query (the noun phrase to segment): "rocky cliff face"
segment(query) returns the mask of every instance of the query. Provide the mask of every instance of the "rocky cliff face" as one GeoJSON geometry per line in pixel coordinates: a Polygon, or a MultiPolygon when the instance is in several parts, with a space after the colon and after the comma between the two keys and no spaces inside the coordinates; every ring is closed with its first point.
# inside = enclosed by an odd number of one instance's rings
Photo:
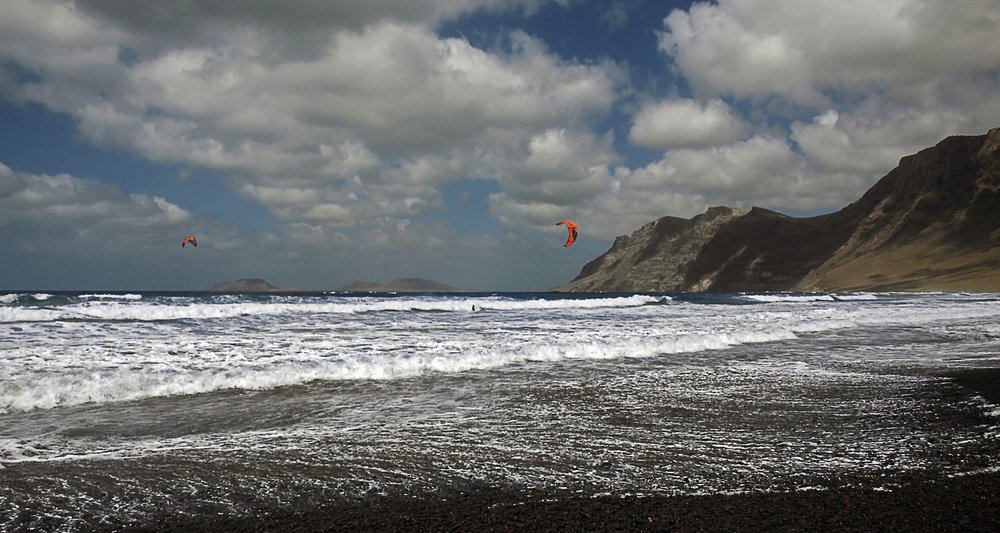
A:
{"type": "Polygon", "coordinates": [[[748,212],[725,207],[715,207],[689,220],[668,216],[647,224],[628,237],[618,237],[610,250],[585,266],[577,278],[552,290],[626,292],[937,290],[948,291],[1000,291],[1000,127],[982,136],[949,137],[934,147],[906,157],[860,199],[836,213],[810,218],[794,218],[756,207],[748,212]]]}

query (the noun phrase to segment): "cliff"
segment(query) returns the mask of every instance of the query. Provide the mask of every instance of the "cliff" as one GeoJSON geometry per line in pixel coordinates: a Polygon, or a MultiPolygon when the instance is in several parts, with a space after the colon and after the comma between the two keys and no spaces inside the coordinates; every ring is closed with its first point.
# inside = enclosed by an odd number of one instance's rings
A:
{"type": "Polygon", "coordinates": [[[653,292],[748,291],[968,291],[1000,292],[1000,127],[982,136],[951,136],[935,146],[906,157],[857,201],[837,212],[812,218],[794,218],[761,208],[748,211],[716,206],[689,220],[668,216],[647,224],[629,236],[619,236],[608,251],[585,266],[575,280],[552,289],[558,291],[653,292]]]}

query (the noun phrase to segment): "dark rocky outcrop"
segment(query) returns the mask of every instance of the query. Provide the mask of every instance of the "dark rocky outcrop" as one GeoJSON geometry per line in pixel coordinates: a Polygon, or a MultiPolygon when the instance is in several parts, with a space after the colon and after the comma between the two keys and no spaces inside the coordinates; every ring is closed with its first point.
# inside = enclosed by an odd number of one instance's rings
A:
{"type": "Polygon", "coordinates": [[[689,220],[667,217],[648,223],[628,237],[618,237],[609,251],[586,265],[575,279],[553,291],[689,292],[712,291],[1000,291],[1000,127],[983,136],[955,136],[901,160],[899,166],[876,183],[862,198],[837,212],[812,218],[794,218],[761,208],[746,211],[717,206],[689,220]]]}
{"type": "Polygon", "coordinates": [[[299,289],[275,286],[262,279],[255,278],[251,279],[241,279],[233,282],[219,283],[209,286],[207,290],[218,292],[249,293],[252,292],[297,292],[301,290],[299,289]]]}

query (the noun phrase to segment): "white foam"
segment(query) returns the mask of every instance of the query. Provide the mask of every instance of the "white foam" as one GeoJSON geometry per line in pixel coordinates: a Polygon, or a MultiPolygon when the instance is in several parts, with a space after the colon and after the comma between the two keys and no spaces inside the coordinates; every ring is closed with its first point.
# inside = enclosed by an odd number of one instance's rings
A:
{"type": "Polygon", "coordinates": [[[878,295],[874,293],[835,293],[832,295],[836,300],[847,301],[872,301],[878,299],[878,295]]]}
{"type": "Polygon", "coordinates": [[[633,307],[656,303],[664,303],[670,301],[670,297],[665,296],[657,297],[645,295],[633,295],[625,297],[578,299],[545,299],[523,300],[508,299],[480,300],[468,300],[468,302],[475,303],[485,308],[512,310],[545,309],[596,308],[633,307]]]}
{"type": "MultiPolygon", "coordinates": [[[[559,298],[526,300],[499,296],[474,298],[429,296],[389,298],[367,297],[275,297],[266,302],[229,294],[207,299],[185,297],[91,298],[56,307],[0,307],[0,349],[5,359],[0,368],[0,413],[95,403],[119,402],[161,396],[196,394],[228,389],[267,389],[319,380],[381,380],[407,378],[432,373],[453,373],[543,362],[663,357],[781,341],[843,329],[919,325],[938,320],[960,321],[968,327],[943,329],[943,334],[981,338],[1000,315],[1000,304],[977,297],[900,297],[894,302],[860,300],[851,302],[786,300],[759,305],[711,305],[671,301],[646,295],[605,298],[559,298]],[[487,309],[484,313],[470,313],[473,305],[487,309]]],[[[908,348],[868,353],[862,349],[828,356],[837,360],[908,357],[908,348]]],[[[956,353],[950,357],[992,357],[989,353],[956,353]]]]}
{"type": "Polygon", "coordinates": [[[765,303],[775,303],[779,302],[783,303],[796,302],[835,301],[834,295],[827,294],[793,294],[771,293],[766,293],[762,294],[743,294],[739,296],[746,300],[765,303]]]}
{"type": "Polygon", "coordinates": [[[247,339],[238,332],[222,332],[208,339],[195,333],[170,339],[174,328],[144,329],[128,335],[131,340],[100,343],[87,340],[102,329],[100,325],[72,324],[63,334],[81,339],[80,344],[59,348],[11,347],[9,363],[0,379],[0,412],[21,411],[94,403],[120,402],[153,397],[204,393],[228,389],[259,390],[320,380],[392,380],[434,373],[450,373],[501,368],[519,363],[654,357],[662,355],[723,349],[737,345],[795,338],[788,329],[702,332],[650,331],[645,324],[623,332],[605,329],[578,332],[563,325],[545,330],[542,323],[532,323],[530,329],[497,330],[491,326],[467,331],[448,324],[435,331],[418,331],[434,324],[430,322],[397,325],[385,335],[358,326],[340,334],[321,331],[293,336],[285,329],[259,332],[256,338],[247,339]]]}
{"type": "Polygon", "coordinates": [[[11,293],[9,294],[0,294],[0,304],[9,304],[17,301],[20,295],[18,294],[11,293]]]}
{"type": "Polygon", "coordinates": [[[640,295],[616,298],[535,300],[431,298],[339,298],[335,300],[326,299],[309,302],[241,302],[238,296],[222,296],[217,303],[190,303],[179,305],[165,305],[155,302],[143,303],[140,295],[127,295],[115,298],[118,302],[90,302],[90,294],[84,303],[56,308],[17,307],[0,308],[0,322],[51,321],[73,319],[157,321],[189,319],[229,318],[247,316],[329,313],[355,313],[424,311],[468,312],[475,306],[488,310],[575,309],[590,309],[638,306],[660,302],[664,299],[640,295]],[[96,305],[104,303],[119,303],[122,305],[96,305]]]}

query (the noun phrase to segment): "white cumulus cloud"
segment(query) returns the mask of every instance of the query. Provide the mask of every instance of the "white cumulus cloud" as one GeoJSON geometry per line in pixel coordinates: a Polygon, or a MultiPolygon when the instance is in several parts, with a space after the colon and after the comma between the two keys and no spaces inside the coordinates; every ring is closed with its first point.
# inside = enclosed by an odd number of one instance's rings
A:
{"type": "Polygon", "coordinates": [[[96,180],[79,178],[64,174],[53,176],[16,172],[0,162],[0,223],[5,224],[16,222],[21,224],[40,225],[52,224],[102,227],[107,231],[134,232],[153,227],[176,228],[192,219],[192,215],[185,210],[159,197],[127,192],[120,187],[96,180]]]}
{"type": "Polygon", "coordinates": [[[641,146],[658,149],[679,148],[694,148],[724,144],[741,137],[747,129],[747,124],[734,114],[726,103],[719,99],[713,99],[704,106],[691,99],[677,99],[659,102],[644,106],[638,113],[630,130],[630,140],[641,146]]]}
{"type": "Polygon", "coordinates": [[[660,49],[672,56],[698,94],[709,96],[729,94],[739,96],[778,93],[805,103],[816,104],[823,100],[822,93],[827,90],[868,91],[872,84],[893,88],[918,86],[972,71],[990,71],[1000,65],[1000,41],[995,38],[1000,20],[1000,5],[990,0],[888,0],[874,3],[861,0],[847,0],[842,2],[762,0],[722,0],[716,4],[696,3],[688,11],[674,10],[665,20],[666,31],[660,34],[660,49]]]}
{"type": "Polygon", "coordinates": [[[540,40],[518,31],[508,33],[504,51],[485,51],[460,38],[439,38],[426,24],[445,15],[479,9],[535,9],[534,2],[389,3],[376,8],[366,3],[336,6],[293,1],[272,21],[273,4],[251,2],[244,13],[219,2],[161,6],[143,12],[126,3],[71,3],[10,1],[18,20],[3,25],[35,39],[0,36],[0,52],[34,74],[29,81],[14,84],[10,92],[19,99],[36,101],[74,116],[85,139],[98,146],[126,149],[152,161],[187,165],[225,172],[236,192],[269,208],[277,217],[340,227],[376,224],[379,216],[406,216],[441,208],[440,187],[466,176],[495,178],[518,173],[503,182],[544,196],[557,193],[561,186],[525,186],[524,175],[537,165],[524,147],[544,131],[586,124],[587,117],[608,114],[624,76],[619,66],[609,62],[587,64],[559,59],[540,40]],[[310,53],[296,53],[274,43],[295,38],[291,27],[326,28],[322,38],[308,37],[310,53]],[[73,31],[59,38],[39,35],[58,31],[36,21],[38,16],[52,18],[73,31]],[[191,27],[167,22],[178,13],[192,19],[191,27]],[[208,39],[205,27],[218,30],[208,39]],[[337,23],[343,15],[355,22],[337,23]],[[123,59],[122,50],[136,51],[123,59]]]}

